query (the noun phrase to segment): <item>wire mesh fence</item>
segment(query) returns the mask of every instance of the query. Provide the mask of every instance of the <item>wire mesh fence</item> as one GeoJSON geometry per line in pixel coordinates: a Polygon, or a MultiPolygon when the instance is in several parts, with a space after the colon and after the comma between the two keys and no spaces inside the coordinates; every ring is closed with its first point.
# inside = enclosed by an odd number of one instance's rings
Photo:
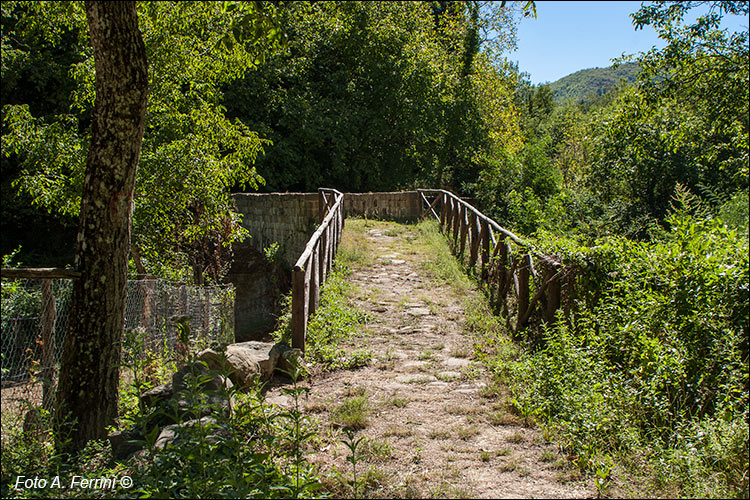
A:
{"type": "MultiPolygon", "coordinates": [[[[70,311],[73,283],[71,279],[21,279],[2,279],[1,339],[2,359],[2,405],[3,413],[15,407],[21,409],[40,405],[51,411],[58,367],[62,354],[70,311]]],[[[140,358],[152,353],[159,353],[165,358],[175,356],[180,346],[188,345],[195,349],[233,341],[234,324],[234,288],[230,285],[210,287],[196,287],[155,280],[128,280],[123,339],[131,337],[129,333],[136,332],[143,341],[137,344],[123,343],[122,358],[140,358]]]]}

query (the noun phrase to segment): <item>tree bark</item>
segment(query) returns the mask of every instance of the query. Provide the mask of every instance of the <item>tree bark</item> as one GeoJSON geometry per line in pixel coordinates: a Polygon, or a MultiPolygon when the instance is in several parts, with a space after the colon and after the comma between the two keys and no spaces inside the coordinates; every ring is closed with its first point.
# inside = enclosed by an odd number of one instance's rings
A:
{"type": "Polygon", "coordinates": [[[89,440],[106,438],[106,426],[112,424],[117,416],[120,352],[120,342],[124,319],[133,193],[144,128],[148,86],[148,67],[145,48],[138,26],[135,2],[86,1],[87,19],[94,56],[96,101],[92,123],[92,136],[84,180],[75,263],[82,277],[75,282],[68,329],[62,360],[57,396],[56,426],[58,431],[56,447],[62,452],[79,451],[89,440]]]}

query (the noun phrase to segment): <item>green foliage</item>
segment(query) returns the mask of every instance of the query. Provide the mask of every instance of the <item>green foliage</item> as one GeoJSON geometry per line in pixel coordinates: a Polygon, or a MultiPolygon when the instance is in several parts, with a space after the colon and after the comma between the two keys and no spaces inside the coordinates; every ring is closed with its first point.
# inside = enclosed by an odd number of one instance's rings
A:
{"type": "Polygon", "coordinates": [[[716,218],[706,217],[695,197],[681,189],[667,218],[669,229],[656,233],[652,243],[639,243],[615,237],[593,252],[580,249],[565,254],[568,261],[578,258],[588,282],[578,282],[578,287],[597,291],[595,299],[583,292],[571,320],[562,320],[545,332],[544,348],[530,355],[517,372],[519,379],[516,403],[519,410],[532,415],[555,433],[583,469],[595,470],[593,459],[601,454],[645,450],[664,461],[660,467],[681,469],[679,480],[685,490],[700,495],[718,491],[731,496],[746,491],[748,395],[748,243],[716,218]],[[696,455],[687,456],[699,441],[703,443],[696,455]],[[703,476],[712,478],[704,483],[694,478],[703,476]]]}
{"type": "MultiPolygon", "coordinates": [[[[476,31],[494,25],[498,47],[510,42],[503,38],[514,22],[506,9],[494,9],[490,16],[472,10],[473,3],[455,3],[440,9],[427,3],[375,2],[286,3],[280,10],[281,25],[288,36],[288,51],[274,55],[260,71],[249,74],[227,90],[225,102],[230,114],[257,128],[275,144],[258,163],[258,170],[271,190],[312,190],[321,185],[334,185],[348,191],[389,190],[421,183],[460,186],[470,174],[475,154],[486,149],[489,129],[512,128],[513,120],[499,121],[494,116],[485,118],[480,109],[488,109],[509,95],[513,84],[507,84],[506,68],[477,51],[476,31]]],[[[510,110],[496,108],[496,115],[510,110]]]]}
{"type": "MultiPolygon", "coordinates": [[[[149,497],[190,498],[311,498],[321,486],[314,470],[305,458],[305,450],[315,434],[310,421],[300,412],[300,399],[307,390],[298,385],[299,370],[291,373],[292,387],[283,390],[294,402],[291,409],[285,410],[266,403],[259,385],[245,393],[224,389],[221,396],[234,399],[233,411],[229,413],[213,411],[211,419],[193,420],[175,428],[175,441],[162,448],[154,447],[157,432],[145,437],[146,450],[141,455],[120,461],[112,458],[109,443],[93,441],[79,454],[66,462],[54,454],[53,442],[48,430],[29,438],[20,434],[4,435],[2,450],[2,498],[136,498],[149,497]],[[130,490],[120,487],[99,489],[67,488],[74,474],[89,479],[130,476],[133,486],[130,490]],[[50,478],[60,475],[64,488],[13,490],[17,475],[50,478]]],[[[204,414],[210,405],[201,386],[205,379],[215,376],[215,371],[204,374],[188,374],[185,379],[187,387],[182,396],[192,404],[187,412],[196,415],[204,414]]],[[[136,426],[149,416],[142,415],[135,418],[136,426]]],[[[42,422],[48,418],[43,412],[42,422]]]]}
{"type": "MultiPolygon", "coordinates": [[[[350,369],[366,366],[372,360],[372,352],[366,349],[356,349],[348,351],[340,347],[341,343],[353,337],[362,335],[362,330],[368,318],[365,313],[349,305],[347,298],[347,290],[352,286],[343,279],[349,270],[336,261],[333,271],[329,274],[325,283],[321,288],[320,303],[319,308],[308,320],[305,344],[305,359],[309,362],[314,363],[327,370],[350,369]]],[[[283,302],[279,328],[272,335],[276,341],[291,343],[291,293],[283,302]]]]}
{"type": "MultiPolygon", "coordinates": [[[[257,2],[203,3],[175,3],[155,2],[139,4],[139,23],[148,54],[150,79],[147,120],[136,184],[132,242],[140,248],[143,262],[153,274],[167,274],[191,266],[198,278],[205,272],[215,280],[223,274],[229,254],[228,244],[244,235],[228,194],[229,187],[256,188],[263,182],[252,165],[267,143],[240,122],[228,120],[221,102],[221,88],[261,62],[265,50],[282,39],[274,22],[273,7],[263,7],[257,2]]],[[[89,139],[89,117],[94,107],[94,64],[88,41],[84,12],[79,4],[60,5],[53,2],[3,3],[3,46],[10,44],[15,52],[33,55],[51,43],[64,44],[62,48],[75,53],[75,63],[70,65],[70,108],[57,110],[57,114],[32,115],[29,104],[3,101],[3,155],[14,155],[24,169],[14,184],[19,190],[32,196],[35,204],[60,214],[75,214],[79,211],[82,176],[89,139]],[[18,38],[37,41],[29,45],[18,44],[18,38]],[[45,25],[32,19],[46,19],[45,25]]]]}
{"type": "Polygon", "coordinates": [[[632,15],[636,29],[650,24],[667,45],[664,49],[654,49],[637,57],[641,70],[636,91],[624,95],[615,106],[613,114],[604,117],[597,154],[604,169],[595,173],[595,183],[607,175],[619,181],[622,197],[633,197],[635,207],[659,219],[664,217],[668,208],[666,204],[678,182],[697,192],[699,184],[726,194],[748,189],[748,121],[750,101],[748,95],[749,73],[748,30],[731,33],[719,29],[721,18],[726,14],[747,15],[749,11],[746,2],[710,2],[712,8],[691,25],[683,20],[693,2],[659,2],[644,7],[632,15]]]}
{"type": "MultiPolygon", "coordinates": [[[[147,438],[148,453],[135,469],[134,482],[142,487],[134,494],[151,496],[181,498],[200,498],[210,496],[281,498],[309,497],[319,487],[310,467],[304,459],[303,447],[313,436],[309,423],[299,410],[299,397],[305,391],[296,384],[298,373],[292,373],[293,387],[286,390],[295,403],[291,410],[279,411],[264,403],[260,387],[254,387],[247,394],[225,390],[225,396],[235,399],[235,408],[229,415],[219,412],[214,414],[214,418],[191,421],[193,425],[182,425],[175,428],[176,440],[162,448],[154,448],[152,440],[147,438]]],[[[205,409],[205,396],[199,387],[202,379],[189,376],[185,378],[188,388],[185,397],[196,405],[191,413],[198,414],[205,409]]]]}

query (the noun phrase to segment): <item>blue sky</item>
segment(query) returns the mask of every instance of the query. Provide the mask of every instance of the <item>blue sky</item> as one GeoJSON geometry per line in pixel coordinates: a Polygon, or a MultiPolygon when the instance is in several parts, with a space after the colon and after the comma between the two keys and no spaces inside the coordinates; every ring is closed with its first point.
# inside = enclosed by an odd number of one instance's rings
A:
{"type": "MultiPolygon", "coordinates": [[[[520,71],[529,73],[532,84],[551,82],[582,69],[611,66],[611,59],[619,57],[624,53],[630,54],[649,50],[652,46],[663,47],[664,43],[659,39],[651,27],[636,31],[629,16],[640,8],[641,1],[547,1],[536,1],[537,19],[529,18],[522,19],[518,28],[518,50],[505,56],[518,63],[520,71]]],[[[723,25],[732,29],[746,28],[749,20],[730,15],[723,25]]]]}

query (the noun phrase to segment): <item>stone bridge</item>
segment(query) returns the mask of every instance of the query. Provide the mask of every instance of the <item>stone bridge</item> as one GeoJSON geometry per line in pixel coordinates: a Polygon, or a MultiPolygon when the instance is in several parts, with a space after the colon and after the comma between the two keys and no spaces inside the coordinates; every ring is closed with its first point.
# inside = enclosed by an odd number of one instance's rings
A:
{"type": "MultiPolygon", "coordinates": [[[[237,340],[258,340],[272,330],[280,310],[279,291],[286,292],[291,288],[291,271],[320,221],[320,193],[277,193],[257,194],[242,193],[232,195],[236,209],[242,216],[242,224],[252,236],[241,243],[234,245],[234,260],[227,279],[234,284],[236,291],[235,328],[237,340]],[[274,255],[270,255],[274,244],[278,246],[274,255]]],[[[418,219],[423,212],[418,191],[344,194],[344,216],[363,216],[407,221],[418,219]]]]}
{"type": "Polygon", "coordinates": [[[425,216],[437,218],[458,259],[484,283],[497,310],[503,310],[511,330],[518,331],[533,323],[554,321],[558,308],[568,309],[570,291],[575,279],[574,272],[554,257],[544,254],[482,213],[466,201],[447,191],[422,189],[414,191],[370,193],[343,193],[322,187],[317,193],[234,194],[234,203],[251,237],[234,247],[234,261],[227,278],[236,288],[235,313],[235,336],[238,341],[261,339],[273,329],[281,308],[280,295],[292,289],[292,327],[295,346],[303,349],[307,318],[317,308],[320,287],[331,265],[339,241],[344,219],[349,215],[404,221],[415,221],[425,216]]]}

